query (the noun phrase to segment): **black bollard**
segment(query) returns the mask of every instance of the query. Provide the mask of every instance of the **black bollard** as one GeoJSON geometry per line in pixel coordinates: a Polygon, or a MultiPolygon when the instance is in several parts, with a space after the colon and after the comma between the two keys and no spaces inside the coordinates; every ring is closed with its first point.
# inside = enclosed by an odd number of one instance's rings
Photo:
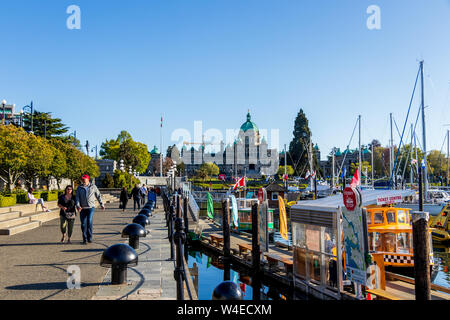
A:
{"type": "Polygon", "coordinates": [[[176,265],[174,273],[174,277],[177,283],[177,300],[184,300],[184,289],[183,282],[185,279],[184,261],[183,263],[182,259],[184,259],[183,254],[183,246],[186,240],[186,236],[183,229],[183,219],[178,216],[175,220],[175,229],[174,238],[176,245],[176,265]]]}
{"type": "Polygon", "coordinates": [[[188,213],[188,198],[186,197],[184,197],[183,202],[183,212],[184,222],[186,236],[189,232],[189,228],[188,213]]]}
{"type": "Polygon", "coordinates": [[[128,245],[124,244],[116,244],[111,246],[104,251],[101,258],[100,265],[103,267],[111,267],[111,283],[115,285],[125,283],[127,279],[127,267],[132,267],[138,265],[138,256],[135,250],[128,245]]]}
{"type": "Polygon", "coordinates": [[[142,237],[146,237],[147,233],[145,229],[142,225],[135,223],[134,223],[127,225],[122,231],[122,238],[129,238],[129,245],[134,249],[138,249],[139,247],[139,238],[142,237]]]}
{"type": "Polygon", "coordinates": [[[231,281],[225,281],[221,283],[214,289],[212,296],[212,300],[242,300],[243,298],[242,293],[240,289],[237,284],[231,281]]]}

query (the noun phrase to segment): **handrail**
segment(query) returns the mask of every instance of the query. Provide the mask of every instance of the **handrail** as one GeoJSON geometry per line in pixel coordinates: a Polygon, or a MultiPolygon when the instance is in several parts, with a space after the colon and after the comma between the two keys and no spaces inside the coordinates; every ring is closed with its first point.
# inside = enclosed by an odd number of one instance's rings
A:
{"type": "MultiPolygon", "coordinates": [[[[398,280],[412,284],[415,284],[415,280],[412,278],[386,271],[385,273],[387,278],[388,277],[391,279],[398,280]]],[[[450,289],[439,285],[433,284],[431,284],[431,289],[444,292],[448,294],[450,294],[450,289]]]]}

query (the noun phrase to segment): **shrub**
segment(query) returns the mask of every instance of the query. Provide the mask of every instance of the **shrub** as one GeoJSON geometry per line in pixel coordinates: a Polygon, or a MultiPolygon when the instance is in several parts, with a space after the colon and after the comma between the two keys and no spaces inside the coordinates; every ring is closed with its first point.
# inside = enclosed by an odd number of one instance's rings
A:
{"type": "Polygon", "coordinates": [[[10,195],[12,196],[0,196],[0,207],[5,207],[14,206],[16,203],[16,199],[15,195],[10,195]]]}
{"type": "Polygon", "coordinates": [[[44,201],[54,201],[58,200],[58,192],[42,192],[41,195],[44,201]]]}
{"type": "Polygon", "coordinates": [[[114,180],[110,174],[106,173],[105,177],[102,182],[104,188],[114,188],[115,184],[114,185],[114,180]]]}
{"type": "Polygon", "coordinates": [[[22,192],[18,192],[16,195],[16,203],[21,204],[27,204],[29,201],[27,193],[22,192]]]}

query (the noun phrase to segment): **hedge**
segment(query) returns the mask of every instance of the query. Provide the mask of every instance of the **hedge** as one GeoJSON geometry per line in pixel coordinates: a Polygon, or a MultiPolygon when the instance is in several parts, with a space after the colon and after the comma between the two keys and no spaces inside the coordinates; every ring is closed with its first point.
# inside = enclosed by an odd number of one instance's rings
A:
{"type": "Polygon", "coordinates": [[[41,195],[44,201],[54,201],[58,200],[58,192],[42,192],[41,195]]]}
{"type": "Polygon", "coordinates": [[[0,196],[0,207],[5,207],[14,206],[16,203],[16,197],[14,196],[0,196]]]}

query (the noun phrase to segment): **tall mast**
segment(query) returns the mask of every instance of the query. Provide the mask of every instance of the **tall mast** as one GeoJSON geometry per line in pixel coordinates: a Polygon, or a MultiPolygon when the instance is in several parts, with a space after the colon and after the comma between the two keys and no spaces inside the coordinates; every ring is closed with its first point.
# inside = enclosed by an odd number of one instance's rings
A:
{"type": "Polygon", "coordinates": [[[449,186],[450,174],[449,176],[450,170],[449,162],[450,156],[450,130],[447,130],[447,186],[449,186]]]}
{"type": "Polygon", "coordinates": [[[162,140],[162,131],[163,121],[163,117],[161,114],[161,118],[160,135],[160,167],[160,177],[164,176],[163,175],[163,157],[162,140]]]}
{"type": "Polygon", "coordinates": [[[310,135],[309,152],[310,168],[311,176],[310,183],[311,193],[313,189],[313,181],[312,177],[313,173],[313,163],[312,146],[312,138],[310,135]]]}
{"type": "Polygon", "coordinates": [[[361,115],[358,116],[359,130],[359,162],[359,173],[360,177],[362,177],[362,173],[361,171],[362,165],[362,161],[361,144],[361,115]]]}
{"type": "Polygon", "coordinates": [[[371,176],[372,188],[374,188],[374,150],[373,141],[371,144],[371,165],[372,169],[371,176]]]}
{"type": "Polygon", "coordinates": [[[423,141],[423,148],[424,160],[425,168],[423,169],[424,177],[424,197],[427,202],[428,198],[428,188],[427,167],[427,159],[426,138],[425,113],[424,92],[424,64],[423,66],[424,61],[423,60],[420,62],[421,76],[421,99],[422,119],[423,141]]]}
{"type": "Polygon", "coordinates": [[[332,152],[332,189],[336,188],[335,187],[335,147],[333,147],[332,152]]]}
{"type": "Polygon", "coordinates": [[[413,153],[413,134],[414,136],[413,129],[413,125],[411,122],[411,136],[410,151],[411,155],[410,168],[410,181],[411,187],[412,189],[413,179],[413,165],[412,161],[413,153]]]}
{"type": "Polygon", "coordinates": [[[284,146],[284,178],[286,179],[285,182],[285,187],[287,191],[287,181],[286,177],[287,171],[287,160],[286,147],[286,143],[284,146]]]}
{"type": "Polygon", "coordinates": [[[393,125],[392,113],[390,113],[390,137],[391,135],[390,142],[390,153],[389,151],[390,157],[390,178],[391,184],[394,180],[393,179],[393,125]]]}

